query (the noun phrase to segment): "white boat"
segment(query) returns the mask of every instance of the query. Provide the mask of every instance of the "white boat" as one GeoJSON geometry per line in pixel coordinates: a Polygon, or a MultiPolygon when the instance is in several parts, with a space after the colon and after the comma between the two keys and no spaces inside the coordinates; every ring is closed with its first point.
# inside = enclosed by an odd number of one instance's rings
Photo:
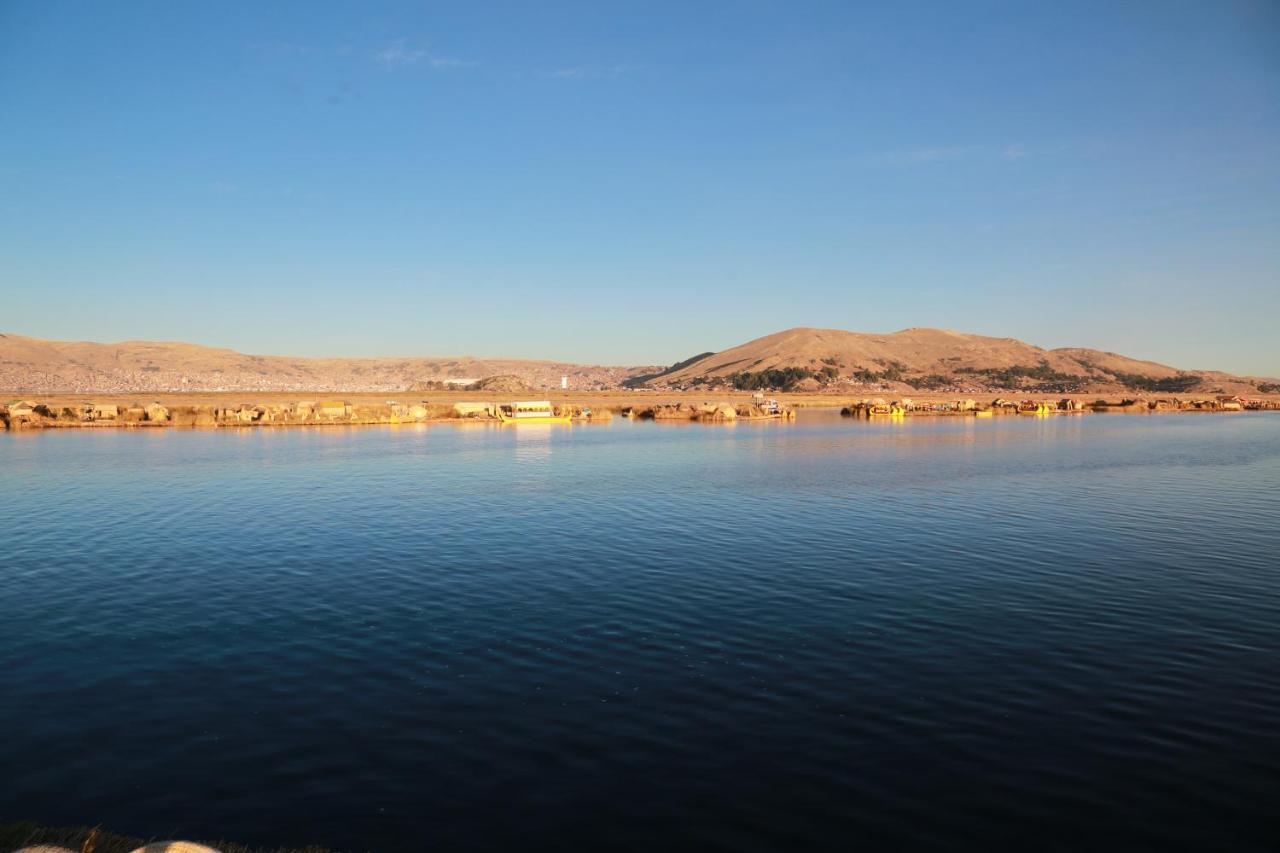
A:
{"type": "Polygon", "coordinates": [[[571,422],[571,414],[566,406],[562,408],[563,414],[557,415],[550,401],[519,401],[511,403],[499,405],[497,409],[497,416],[502,423],[523,424],[545,424],[560,423],[567,424],[571,422]]]}

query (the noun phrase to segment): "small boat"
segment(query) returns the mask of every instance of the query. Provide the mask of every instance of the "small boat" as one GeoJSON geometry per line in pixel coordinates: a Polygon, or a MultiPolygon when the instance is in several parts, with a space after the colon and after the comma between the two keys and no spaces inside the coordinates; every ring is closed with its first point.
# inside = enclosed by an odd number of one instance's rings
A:
{"type": "Polygon", "coordinates": [[[507,404],[498,405],[496,412],[498,419],[505,424],[567,424],[571,422],[571,413],[566,407],[561,414],[557,415],[550,401],[520,401],[507,404]]]}

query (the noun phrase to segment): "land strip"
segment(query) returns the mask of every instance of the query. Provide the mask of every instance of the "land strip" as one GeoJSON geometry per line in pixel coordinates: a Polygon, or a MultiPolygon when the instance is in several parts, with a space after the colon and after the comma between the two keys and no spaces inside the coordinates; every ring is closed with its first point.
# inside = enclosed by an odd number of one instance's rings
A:
{"type": "MultiPolygon", "coordinates": [[[[506,401],[481,392],[422,392],[334,394],[326,391],[308,395],[273,393],[249,395],[241,392],[163,393],[152,395],[50,395],[33,399],[0,392],[0,421],[6,429],[38,429],[45,428],[343,426],[419,423],[480,422],[494,420],[496,407],[506,401]]],[[[1139,413],[1191,411],[1214,412],[1280,409],[1280,395],[1189,397],[1146,395],[1100,397],[1092,394],[1045,397],[1018,397],[984,400],[933,394],[908,397],[856,397],[817,393],[764,395],[747,392],[713,393],[632,391],[552,391],[535,396],[549,400],[557,410],[584,421],[608,420],[616,415],[656,419],[720,421],[794,416],[795,410],[810,407],[837,407],[852,415],[897,415],[906,416],[1098,412],[1139,413]]]]}

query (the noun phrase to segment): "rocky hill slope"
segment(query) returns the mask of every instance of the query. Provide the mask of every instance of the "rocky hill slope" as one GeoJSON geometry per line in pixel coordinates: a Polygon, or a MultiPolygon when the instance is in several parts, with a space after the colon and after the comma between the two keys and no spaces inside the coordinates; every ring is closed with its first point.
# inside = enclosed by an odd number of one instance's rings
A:
{"type": "Polygon", "coordinates": [[[307,358],[253,355],[184,343],[134,341],[118,343],[65,342],[0,333],[0,390],[21,394],[204,391],[394,391],[446,382],[459,388],[491,376],[504,375],[530,389],[559,387],[562,375],[570,377],[570,386],[579,390],[613,388],[629,377],[658,369],[653,367],[613,367],[546,361],[465,357],[347,358],[307,358]]]}
{"type": "Polygon", "coordinates": [[[1275,380],[1177,368],[1096,350],[1073,348],[1047,350],[1012,338],[998,338],[916,327],[889,334],[859,333],[833,329],[793,328],[716,353],[704,352],[668,367],[613,367],[548,361],[472,358],[304,358],[254,355],[183,343],[133,341],[113,344],[55,341],[0,333],[0,391],[21,394],[246,391],[279,392],[325,391],[370,392],[476,387],[515,391],[558,388],[563,375],[575,391],[626,388],[729,390],[768,389],[798,391],[977,394],[1004,391],[1035,393],[1091,393],[1230,394],[1280,391],[1275,380]]]}
{"type": "Polygon", "coordinates": [[[1011,338],[996,338],[937,329],[913,328],[887,334],[800,327],[761,337],[725,351],[698,356],[650,376],[636,376],[630,382],[670,388],[719,387],[807,390],[844,386],[891,391],[982,391],[1004,389],[1046,393],[1139,391],[1163,393],[1222,392],[1227,393],[1256,392],[1260,385],[1269,390],[1273,381],[1212,371],[1188,371],[1097,350],[1070,348],[1048,350],[1011,338]]]}

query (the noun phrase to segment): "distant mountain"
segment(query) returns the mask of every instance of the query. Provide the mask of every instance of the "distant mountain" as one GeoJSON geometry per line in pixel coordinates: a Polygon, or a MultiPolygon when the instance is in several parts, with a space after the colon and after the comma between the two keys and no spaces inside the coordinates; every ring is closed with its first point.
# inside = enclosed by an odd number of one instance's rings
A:
{"type": "Polygon", "coordinates": [[[1101,351],[1075,348],[1047,350],[1010,338],[996,338],[918,327],[888,334],[861,333],[830,329],[796,328],[759,338],[718,353],[705,352],[665,368],[658,366],[615,367],[547,361],[461,357],[349,358],[306,358],[253,355],[184,343],[135,341],[111,344],[55,341],[0,333],[0,390],[16,394],[247,391],[288,392],[331,391],[396,391],[448,387],[557,389],[564,375],[575,390],[626,388],[733,390],[761,389],[848,392],[896,392],[980,393],[1006,391],[1036,393],[1245,393],[1280,390],[1277,381],[1210,371],[1184,370],[1101,351]]]}
{"type": "Polygon", "coordinates": [[[661,369],[656,367],[614,367],[547,361],[461,357],[347,358],[309,358],[253,355],[185,343],[134,341],[118,343],[65,342],[0,333],[0,390],[21,394],[192,391],[402,391],[415,386],[428,387],[447,382],[458,387],[499,375],[531,389],[560,387],[561,377],[568,375],[571,389],[615,388],[631,376],[661,369]]]}
{"type": "Polygon", "coordinates": [[[1210,371],[1188,371],[1097,350],[1074,348],[1048,350],[1011,338],[996,338],[937,329],[913,328],[887,334],[862,333],[839,330],[800,327],[762,337],[721,352],[700,355],[651,376],[638,376],[629,381],[670,388],[719,387],[813,390],[844,387],[902,391],[982,391],[1001,389],[1047,392],[1108,392],[1139,391],[1169,393],[1222,391],[1232,393],[1256,391],[1259,384],[1268,385],[1268,380],[1210,371]]]}

